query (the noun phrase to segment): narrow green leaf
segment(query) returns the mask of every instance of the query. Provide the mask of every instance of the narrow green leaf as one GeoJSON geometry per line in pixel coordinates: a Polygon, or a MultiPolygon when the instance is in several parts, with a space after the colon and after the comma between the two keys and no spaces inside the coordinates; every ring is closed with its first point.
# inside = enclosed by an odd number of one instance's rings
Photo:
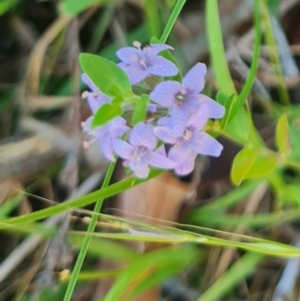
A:
{"type": "Polygon", "coordinates": [[[268,7],[270,12],[273,16],[277,17],[279,13],[280,3],[281,5],[281,0],[267,0],[268,7]]]}
{"type": "Polygon", "coordinates": [[[122,115],[123,110],[122,109],[119,105],[115,104],[105,104],[99,108],[94,115],[93,120],[91,126],[93,128],[97,128],[95,127],[101,126],[105,124],[109,121],[118,116],[122,115]]]}
{"type": "Polygon", "coordinates": [[[132,94],[131,89],[131,85],[126,73],[113,62],[102,57],[95,55],[86,53],[82,53],[79,57],[81,67],[84,72],[90,77],[93,82],[103,93],[114,97],[116,96],[120,96],[120,94],[132,94]]]}
{"type": "Polygon", "coordinates": [[[261,5],[260,7],[262,15],[262,23],[265,30],[265,40],[269,50],[269,55],[272,66],[274,70],[275,75],[277,78],[277,89],[279,96],[279,101],[285,105],[288,105],[290,102],[290,100],[287,87],[285,82],[279,57],[278,47],[273,31],[271,19],[271,15],[267,6],[266,1],[260,1],[261,5]]]}
{"type": "Polygon", "coordinates": [[[257,150],[252,147],[247,146],[241,150],[235,157],[232,165],[231,174],[231,178],[234,184],[238,185],[244,180],[250,169],[254,163],[255,160],[257,155],[257,150]]]}
{"type": "Polygon", "coordinates": [[[151,36],[160,36],[161,32],[161,18],[157,17],[159,16],[158,4],[158,0],[145,0],[144,8],[144,12],[151,36]]]}
{"type": "MultiPolygon", "coordinates": [[[[278,226],[284,223],[290,222],[295,220],[299,217],[300,211],[299,209],[284,210],[279,212],[274,212],[266,214],[257,214],[249,216],[228,214],[216,209],[209,209],[203,208],[203,210],[198,210],[197,215],[194,215],[192,220],[188,219],[194,224],[209,227],[215,228],[222,227],[225,225],[229,232],[230,228],[234,229],[239,226],[243,225],[255,229],[260,229],[266,227],[278,226]],[[211,216],[215,216],[212,220],[211,216]]],[[[299,201],[298,196],[300,191],[295,189],[298,194],[295,195],[294,199],[298,198],[293,204],[299,206],[299,201]]],[[[285,201],[289,196],[286,193],[285,201]]],[[[291,200],[289,204],[292,204],[291,200]]]]}
{"type": "Polygon", "coordinates": [[[206,0],[206,26],[208,38],[208,42],[210,50],[210,54],[212,61],[213,66],[218,85],[221,91],[222,91],[228,95],[237,94],[231,78],[225,55],[225,52],[222,37],[219,14],[218,9],[218,4],[217,0],[206,0]]]}
{"type": "Polygon", "coordinates": [[[88,53],[96,53],[103,38],[110,24],[113,17],[114,9],[113,7],[109,6],[105,7],[103,7],[103,11],[99,15],[95,24],[92,32],[90,38],[89,43],[86,49],[88,53]]]}
{"type": "Polygon", "coordinates": [[[161,277],[155,277],[156,273],[166,270],[170,271],[162,274],[164,278],[174,274],[174,266],[178,266],[181,269],[188,264],[190,264],[196,260],[198,252],[195,248],[185,246],[174,248],[175,247],[150,252],[143,255],[131,262],[129,266],[119,275],[111,289],[105,297],[103,301],[117,301],[126,296],[129,297],[133,294],[132,289],[133,289],[140,293],[149,288],[162,281],[161,277]]]}
{"type": "Polygon", "coordinates": [[[215,212],[230,208],[236,204],[241,200],[251,193],[258,185],[259,181],[247,181],[226,194],[222,196],[216,200],[198,208],[193,210],[188,214],[187,219],[187,223],[201,223],[201,218],[206,215],[210,220],[210,215],[207,215],[207,212],[215,212]]]}
{"type": "Polygon", "coordinates": [[[277,147],[280,153],[284,155],[289,155],[291,151],[291,149],[289,141],[289,127],[288,123],[287,116],[286,114],[282,114],[279,118],[277,123],[275,136],[276,142],[277,147]]]}
{"type": "Polygon", "coordinates": [[[148,95],[144,94],[143,94],[138,101],[138,103],[136,104],[134,112],[132,116],[132,125],[136,125],[136,124],[145,120],[147,114],[148,106],[150,99],[148,95]]]}
{"type": "MultiPolygon", "coordinates": [[[[92,237],[88,249],[88,253],[93,255],[98,258],[102,257],[115,260],[127,261],[135,259],[139,255],[138,252],[131,248],[127,247],[123,244],[118,243],[96,237],[92,237]]],[[[84,239],[84,235],[76,235],[76,233],[72,233],[69,237],[70,237],[71,243],[75,248],[79,248],[82,246],[84,239]]]]}
{"type": "Polygon", "coordinates": [[[8,11],[20,1],[21,0],[1,0],[0,3],[0,16],[4,14],[8,11]]]}
{"type": "Polygon", "coordinates": [[[109,186],[88,194],[60,204],[27,214],[16,217],[11,218],[0,221],[0,230],[2,230],[15,226],[28,223],[49,217],[72,209],[86,206],[94,203],[98,200],[108,198],[112,196],[125,191],[126,190],[146,181],[165,172],[165,171],[157,169],[151,169],[151,170],[147,179],[139,179],[134,177],[130,177],[109,186]]]}
{"type": "Polygon", "coordinates": [[[187,0],[178,0],[167,23],[165,27],[162,35],[160,39],[161,44],[162,43],[166,43],[167,40],[174,25],[184,5],[186,1],[187,0]]]}
{"type": "Polygon", "coordinates": [[[195,265],[199,260],[201,258],[199,252],[193,248],[184,246],[185,247],[180,247],[176,250],[174,255],[170,257],[166,258],[169,250],[169,248],[165,249],[163,253],[165,257],[164,262],[158,266],[156,271],[147,277],[146,281],[141,282],[134,291],[132,295],[134,297],[144,292],[154,286],[162,283],[166,279],[173,275],[180,273],[185,267],[192,264],[195,265]],[[182,254],[184,254],[184,258],[183,260],[182,254]],[[181,251],[181,256],[179,255],[181,251]]]}
{"type": "MultiPolygon", "coordinates": [[[[228,66],[226,59],[224,47],[222,39],[222,35],[218,10],[218,4],[217,0],[206,0],[206,24],[209,46],[211,60],[219,89],[228,95],[237,94],[236,90],[232,81],[228,66]]],[[[240,110],[233,119],[229,121],[225,130],[238,141],[243,141],[243,144],[249,140],[251,140],[253,144],[262,146],[263,142],[252,124],[251,117],[245,110],[240,110]]]]}
{"type": "Polygon", "coordinates": [[[230,118],[233,105],[235,101],[236,97],[235,93],[230,96],[227,95],[221,91],[219,91],[216,98],[218,103],[222,104],[225,108],[225,114],[221,122],[221,126],[224,130],[226,128],[230,118]]]}
{"type": "Polygon", "coordinates": [[[17,195],[11,198],[0,206],[0,220],[8,217],[11,212],[16,209],[17,206],[23,201],[24,197],[24,195],[20,193],[20,194],[17,195]]]}
{"type": "Polygon", "coordinates": [[[109,3],[108,0],[86,0],[82,1],[74,0],[64,0],[62,3],[62,9],[65,13],[76,16],[77,15],[81,13],[85,10],[89,8],[91,6],[97,4],[99,5],[107,2],[108,3],[109,3]]]}
{"type": "Polygon", "coordinates": [[[261,34],[260,23],[261,23],[260,16],[259,4],[258,0],[254,0],[254,20],[255,36],[253,52],[251,65],[248,77],[245,83],[241,92],[233,105],[232,111],[230,112],[229,121],[233,118],[243,105],[247,98],[250,92],[255,79],[258,68],[260,55],[261,38],[261,34]]]}
{"type": "Polygon", "coordinates": [[[251,253],[247,253],[235,263],[231,266],[229,270],[227,271],[201,295],[202,296],[196,300],[198,301],[213,301],[223,299],[222,297],[254,270],[256,266],[263,258],[262,254],[251,253]]]}

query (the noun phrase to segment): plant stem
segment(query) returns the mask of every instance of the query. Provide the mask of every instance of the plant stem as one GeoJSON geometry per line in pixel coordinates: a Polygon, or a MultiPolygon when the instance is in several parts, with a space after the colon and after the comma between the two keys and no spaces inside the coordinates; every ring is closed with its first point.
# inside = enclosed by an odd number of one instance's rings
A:
{"type": "Polygon", "coordinates": [[[173,10],[169,20],[165,27],[165,28],[161,37],[160,40],[161,43],[165,43],[180,13],[186,1],[187,0],[178,0],[173,10]]]}
{"type": "MultiPolygon", "coordinates": [[[[93,236],[89,234],[94,232],[98,218],[97,214],[93,214],[90,221],[87,231],[87,235],[85,237],[78,256],[77,260],[70,279],[63,301],[67,301],[71,300],[72,295],[82,266],[92,237],[93,236]]],[[[106,173],[106,174],[102,187],[103,188],[108,186],[116,164],[116,160],[115,162],[111,162],[106,173]]],[[[94,209],[94,213],[98,213],[100,212],[103,201],[103,199],[101,199],[96,202],[94,209]]]]}

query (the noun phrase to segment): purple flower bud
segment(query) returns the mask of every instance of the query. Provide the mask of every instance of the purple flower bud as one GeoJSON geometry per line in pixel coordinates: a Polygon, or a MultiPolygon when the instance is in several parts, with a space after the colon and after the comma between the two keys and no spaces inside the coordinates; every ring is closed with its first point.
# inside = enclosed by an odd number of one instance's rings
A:
{"type": "Polygon", "coordinates": [[[150,166],[165,169],[172,169],[175,167],[176,163],[167,158],[166,155],[165,150],[163,145],[159,148],[155,150],[157,142],[157,139],[153,133],[153,127],[151,124],[139,123],[132,130],[130,134],[129,143],[123,140],[119,139],[113,140],[113,147],[115,152],[121,157],[125,159],[124,164],[125,166],[130,168],[134,172],[137,177],[142,178],[147,178],[150,170],[150,166]]]}
{"type": "Polygon", "coordinates": [[[152,44],[143,48],[141,48],[139,43],[135,42],[134,47],[125,47],[118,50],[116,54],[122,61],[119,65],[127,74],[130,80],[131,84],[135,85],[139,83],[144,80],[148,76],[152,75],[159,76],[173,76],[178,73],[178,69],[175,64],[161,56],[158,55],[161,51],[169,49],[173,49],[171,46],[163,44],[152,44]]]}

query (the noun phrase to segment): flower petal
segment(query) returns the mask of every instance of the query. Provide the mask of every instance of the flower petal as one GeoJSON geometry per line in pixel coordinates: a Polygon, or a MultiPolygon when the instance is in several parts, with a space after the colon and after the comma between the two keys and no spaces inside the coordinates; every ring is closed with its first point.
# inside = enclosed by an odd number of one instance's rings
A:
{"type": "Polygon", "coordinates": [[[164,81],[155,86],[154,90],[150,93],[150,99],[159,104],[163,106],[169,107],[173,107],[175,104],[175,97],[179,92],[182,86],[179,82],[173,81],[164,81]]]}
{"type": "Polygon", "coordinates": [[[89,77],[86,73],[83,73],[81,77],[84,83],[90,88],[92,92],[100,93],[99,89],[96,86],[89,77]]]}
{"type": "Polygon", "coordinates": [[[187,127],[191,128],[194,130],[200,130],[204,127],[208,120],[209,113],[208,108],[204,103],[198,110],[197,112],[192,115],[189,119],[187,123],[187,127]]]}
{"type": "Polygon", "coordinates": [[[179,164],[180,163],[186,160],[186,159],[192,152],[191,150],[186,144],[177,142],[170,150],[168,156],[169,159],[179,164]]]}
{"type": "Polygon", "coordinates": [[[165,147],[166,146],[162,145],[155,150],[158,154],[159,154],[163,156],[167,157],[166,150],[165,151],[165,147]]]}
{"type": "Polygon", "coordinates": [[[134,151],[134,147],[128,143],[123,140],[119,139],[113,139],[112,141],[112,145],[115,152],[121,157],[125,159],[130,159],[134,151]]]}
{"type": "Polygon", "coordinates": [[[120,68],[124,70],[126,66],[127,68],[128,64],[124,62],[120,62],[116,64],[120,67],[120,68]]]}
{"type": "Polygon", "coordinates": [[[176,164],[177,163],[160,154],[154,151],[152,151],[149,157],[149,161],[148,162],[151,166],[163,169],[171,169],[175,168],[176,164]]]}
{"type": "Polygon", "coordinates": [[[150,170],[150,167],[146,164],[140,164],[135,161],[130,161],[128,165],[137,177],[140,178],[144,179],[147,178],[150,170]]]}
{"type": "Polygon", "coordinates": [[[89,117],[86,121],[82,123],[83,132],[90,132],[92,131],[91,126],[93,119],[93,117],[89,117]]]}
{"type": "Polygon", "coordinates": [[[123,118],[119,116],[115,118],[108,123],[110,136],[112,138],[119,138],[129,130],[129,128],[130,127],[126,126],[126,120],[123,118]]]}
{"type": "Polygon", "coordinates": [[[124,62],[130,65],[139,64],[139,61],[143,58],[143,54],[141,50],[134,47],[123,47],[116,52],[116,55],[124,62]]]}
{"type": "Polygon", "coordinates": [[[100,138],[100,147],[103,153],[107,159],[111,161],[115,161],[115,159],[112,144],[112,139],[108,136],[110,135],[106,134],[100,138]]]}
{"type": "Polygon", "coordinates": [[[211,118],[218,119],[223,117],[225,112],[225,110],[224,106],[221,105],[212,99],[206,96],[207,95],[200,94],[199,96],[199,100],[200,104],[204,104],[207,105],[209,113],[208,117],[211,118]]]}
{"type": "Polygon", "coordinates": [[[202,63],[197,63],[194,67],[190,69],[186,75],[185,75],[183,80],[183,84],[186,88],[188,92],[192,94],[196,94],[200,93],[203,89],[205,84],[205,75],[207,71],[206,65],[202,63]]]}
{"type": "Polygon", "coordinates": [[[182,136],[184,131],[186,127],[187,121],[188,121],[186,112],[185,111],[177,110],[173,110],[171,113],[170,120],[169,122],[170,126],[169,128],[173,130],[174,136],[178,138],[182,136]]]}
{"type": "Polygon", "coordinates": [[[100,138],[106,134],[107,134],[109,130],[109,127],[106,123],[105,125],[97,127],[98,128],[92,129],[92,133],[93,133],[99,138],[100,138]]]}
{"type": "Polygon", "coordinates": [[[162,51],[167,50],[173,50],[174,48],[169,45],[165,44],[150,44],[151,50],[152,48],[153,53],[155,56],[162,51]]]}
{"type": "Polygon", "coordinates": [[[149,104],[147,108],[147,111],[151,113],[155,113],[157,110],[157,105],[153,104],[149,104]]]}
{"type": "Polygon", "coordinates": [[[139,83],[145,79],[149,74],[150,73],[146,70],[143,70],[141,67],[137,66],[128,65],[128,66],[124,68],[124,70],[126,73],[129,79],[131,84],[134,85],[139,83]]]}
{"type": "Polygon", "coordinates": [[[197,155],[196,153],[192,153],[186,160],[176,166],[175,170],[174,168],[175,174],[177,174],[179,176],[184,176],[189,174],[193,171],[195,163],[195,159],[197,155]]]}
{"type": "Polygon", "coordinates": [[[154,58],[154,60],[153,65],[149,66],[148,69],[149,73],[150,73],[157,76],[164,76],[162,77],[169,76],[176,76],[174,75],[178,74],[178,69],[176,65],[170,61],[161,56],[158,56],[154,58]]]}
{"type": "Polygon", "coordinates": [[[96,98],[96,100],[98,104],[99,107],[105,104],[110,102],[111,100],[112,99],[108,96],[104,94],[100,93],[96,98]]]}
{"type": "Polygon", "coordinates": [[[222,144],[221,144],[215,139],[208,134],[204,132],[198,132],[193,135],[193,139],[189,141],[189,145],[192,149],[194,151],[199,154],[212,156],[217,157],[220,155],[223,148],[222,144]]]}
{"type": "Polygon", "coordinates": [[[172,130],[169,129],[161,126],[158,126],[154,128],[154,134],[162,141],[166,143],[173,144],[177,143],[176,142],[176,139],[172,130]]]}
{"type": "Polygon", "coordinates": [[[141,122],[136,125],[132,130],[130,134],[129,141],[133,146],[144,146],[149,149],[151,150],[155,149],[157,143],[157,139],[154,134],[153,131],[154,128],[153,125],[147,124],[141,122]]]}
{"type": "Polygon", "coordinates": [[[93,94],[92,93],[88,93],[87,96],[87,101],[91,111],[93,112],[91,113],[95,113],[98,109],[100,106],[97,101],[93,94]]]}

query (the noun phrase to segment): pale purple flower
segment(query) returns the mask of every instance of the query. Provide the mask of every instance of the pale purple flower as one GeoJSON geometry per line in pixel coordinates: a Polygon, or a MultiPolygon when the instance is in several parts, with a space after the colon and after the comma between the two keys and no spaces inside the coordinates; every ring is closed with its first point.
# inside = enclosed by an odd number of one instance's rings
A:
{"type": "Polygon", "coordinates": [[[207,122],[209,114],[209,108],[207,105],[203,105],[199,110],[187,119],[185,114],[177,114],[170,117],[163,117],[158,120],[158,125],[154,129],[154,134],[161,140],[166,143],[174,145],[170,150],[168,154],[168,158],[176,162],[175,172],[180,175],[184,175],[190,173],[194,166],[194,162],[197,154],[208,155],[218,157],[224,147],[221,144],[207,133],[201,131],[207,122]]]}
{"type": "Polygon", "coordinates": [[[171,169],[175,167],[176,163],[167,158],[166,155],[165,150],[163,145],[157,149],[155,149],[157,144],[157,139],[153,133],[153,125],[143,123],[139,123],[131,131],[129,139],[129,143],[123,140],[119,139],[115,139],[113,142],[114,151],[121,157],[125,159],[124,166],[128,167],[134,172],[137,177],[142,178],[147,178],[151,166],[163,169],[171,169]]]}
{"type": "Polygon", "coordinates": [[[200,93],[203,90],[205,81],[206,67],[204,63],[197,63],[184,77],[181,83],[174,81],[166,81],[159,83],[149,95],[153,101],[163,106],[173,109],[172,114],[176,114],[180,111],[188,115],[193,112],[196,112],[202,104],[206,104],[208,108],[208,117],[217,119],[223,117],[225,110],[223,106],[210,98],[200,93]]]}
{"type": "Polygon", "coordinates": [[[89,77],[86,73],[83,73],[81,76],[82,81],[90,88],[92,92],[96,93],[100,93],[100,91],[89,77]]]}
{"type": "Polygon", "coordinates": [[[175,64],[170,61],[159,55],[158,55],[161,51],[169,49],[174,49],[170,46],[165,44],[151,44],[150,46],[146,46],[142,49],[140,44],[137,42],[133,43],[136,47],[125,47],[118,50],[116,54],[122,62],[118,64],[127,74],[130,80],[131,84],[135,85],[141,82],[147,77],[151,75],[160,76],[173,76],[178,73],[178,69],[175,64]]]}
{"type": "Polygon", "coordinates": [[[91,92],[87,91],[83,92],[82,97],[87,99],[88,104],[93,114],[94,113],[99,109],[99,107],[106,103],[110,103],[111,99],[110,97],[104,94],[99,90],[88,76],[84,73],[83,75],[82,73],[82,79],[91,90],[91,92]]]}
{"type": "MultiPolygon", "coordinates": [[[[120,116],[116,117],[105,124],[105,125],[92,129],[91,126],[93,119],[93,115],[86,120],[86,121],[82,123],[83,131],[87,133],[92,136],[92,140],[84,142],[84,147],[88,148],[92,142],[98,141],[101,149],[104,155],[107,159],[111,161],[115,161],[114,153],[112,143],[114,139],[119,138],[127,132],[130,128],[126,124],[126,120],[120,116]]],[[[110,102],[111,99],[107,96],[103,94],[98,90],[92,88],[93,83],[90,81],[89,86],[95,92],[86,92],[82,95],[87,98],[88,104],[93,114],[103,105],[110,102]]]]}
{"type": "Polygon", "coordinates": [[[195,160],[198,154],[195,152],[191,150],[190,149],[189,154],[188,153],[186,159],[181,162],[177,164],[174,170],[175,174],[176,174],[179,176],[184,176],[189,174],[193,171],[195,164],[195,160]]]}

